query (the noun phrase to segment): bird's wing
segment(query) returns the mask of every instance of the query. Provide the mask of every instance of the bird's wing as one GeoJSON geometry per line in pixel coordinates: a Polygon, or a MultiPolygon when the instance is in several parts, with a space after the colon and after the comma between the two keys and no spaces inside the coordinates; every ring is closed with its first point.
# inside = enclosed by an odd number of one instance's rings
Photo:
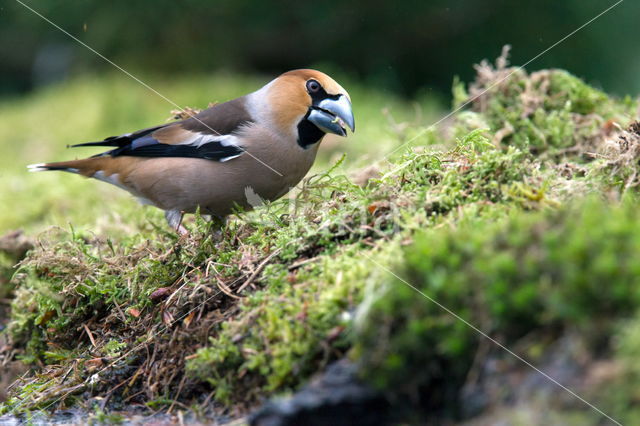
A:
{"type": "Polygon", "coordinates": [[[234,100],[213,106],[188,119],[145,129],[135,132],[108,138],[102,141],[77,144],[72,147],[87,146],[111,146],[116,148],[96,156],[174,157],[200,158],[224,162],[242,155],[245,151],[236,133],[241,128],[251,123],[251,118],[245,107],[243,97],[234,100]]]}

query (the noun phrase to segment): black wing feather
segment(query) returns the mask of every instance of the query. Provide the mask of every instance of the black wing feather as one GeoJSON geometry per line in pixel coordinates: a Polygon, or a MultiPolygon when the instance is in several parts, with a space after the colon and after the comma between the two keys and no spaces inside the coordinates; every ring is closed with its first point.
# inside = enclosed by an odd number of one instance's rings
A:
{"type": "Polygon", "coordinates": [[[130,144],[137,139],[145,136],[163,127],[165,127],[174,123],[169,123],[141,130],[129,134],[117,136],[113,136],[106,138],[103,141],[89,142],[71,145],[69,147],[73,148],[76,147],[99,146],[107,146],[122,147],[130,144]]]}
{"type": "Polygon", "coordinates": [[[103,156],[107,155],[115,157],[120,156],[155,157],[176,157],[199,158],[219,161],[242,154],[244,150],[238,146],[232,145],[223,145],[219,142],[213,141],[199,146],[181,145],[156,144],[133,148],[130,146],[126,146],[98,155],[103,156]]]}
{"type": "Polygon", "coordinates": [[[245,98],[243,97],[210,107],[193,117],[173,123],[169,123],[145,129],[132,133],[119,136],[113,136],[97,142],[90,142],[72,145],[71,147],[101,146],[116,147],[115,149],[93,156],[96,157],[105,156],[176,157],[199,158],[217,161],[223,161],[244,153],[244,149],[238,146],[228,144],[224,145],[220,142],[215,140],[215,136],[232,134],[239,128],[251,122],[251,118],[245,107],[245,98]],[[213,136],[212,141],[200,145],[178,144],[167,144],[161,143],[152,136],[153,132],[167,126],[178,125],[190,132],[213,136]]]}

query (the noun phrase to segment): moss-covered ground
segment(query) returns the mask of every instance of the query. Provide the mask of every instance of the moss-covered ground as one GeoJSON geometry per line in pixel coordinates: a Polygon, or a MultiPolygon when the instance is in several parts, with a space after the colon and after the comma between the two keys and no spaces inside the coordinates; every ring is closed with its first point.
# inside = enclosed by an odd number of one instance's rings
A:
{"type": "MultiPolygon", "coordinates": [[[[640,145],[637,101],[612,98],[562,70],[527,71],[508,67],[504,56],[494,65],[481,63],[474,83],[454,83],[454,108],[474,100],[437,129],[427,125],[435,120],[435,107],[421,100],[418,109],[382,94],[345,83],[351,90],[359,129],[353,140],[328,142],[314,171],[291,196],[232,219],[221,229],[197,217],[188,224],[192,235],[181,239],[165,228],[160,212],[141,208],[114,189],[64,174],[26,175],[20,163],[69,157],[60,145],[151,125],[146,114],[164,117],[168,108],[117,77],[78,81],[0,106],[0,139],[6,151],[0,229],[25,228],[35,246],[14,270],[15,254],[3,257],[2,300],[10,301],[2,359],[19,358],[31,368],[13,384],[0,412],[17,414],[79,405],[102,413],[137,404],[152,410],[202,410],[213,402],[220,413],[242,416],[270,396],[291,393],[334,360],[346,357],[356,363],[363,380],[406,409],[408,419],[459,419],[480,414],[489,404],[472,413],[462,408],[465,391],[483,381],[489,361],[515,366],[536,374],[486,338],[494,339],[535,364],[546,365],[557,346],[570,336],[581,344],[576,363],[582,366],[568,379],[580,394],[620,422],[632,424],[639,420],[637,389],[640,376],[635,360],[640,352],[639,314],[640,300],[640,216],[637,197],[640,145]],[[608,365],[606,380],[593,372],[601,365],[608,365]]],[[[218,93],[222,101],[258,84],[222,76],[187,82],[164,82],[167,93],[192,106],[207,105],[207,93],[218,93]]],[[[605,418],[575,398],[571,404],[543,403],[553,421],[599,424],[605,418]]],[[[517,420],[523,413],[505,410],[504,415],[517,420]]]]}

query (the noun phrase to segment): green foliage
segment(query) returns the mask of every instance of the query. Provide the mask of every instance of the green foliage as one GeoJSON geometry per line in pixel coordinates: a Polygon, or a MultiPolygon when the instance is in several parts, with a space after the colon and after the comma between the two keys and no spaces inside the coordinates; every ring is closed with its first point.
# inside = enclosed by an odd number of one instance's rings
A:
{"type": "Polygon", "coordinates": [[[111,357],[115,357],[119,355],[127,346],[126,342],[121,342],[114,339],[112,339],[107,342],[104,347],[104,351],[107,356],[111,357]]]}
{"type": "Polygon", "coordinates": [[[442,305],[472,325],[481,325],[483,332],[496,337],[508,346],[530,331],[558,327],[578,328],[595,344],[612,332],[612,319],[629,317],[640,305],[640,267],[633,259],[640,246],[640,233],[636,200],[629,200],[618,207],[609,208],[600,201],[590,200],[566,209],[533,213],[512,212],[495,223],[488,223],[481,217],[463,222],[457,228],[444,228],[422,231],[415,236],[414,244],[404,250],[406,282],[392,281],[365,315],[363,328],[358,335],[357,352],[364,365],[364,377],[370,377],[382,389],[402,389],[408,392],[422,386],[441,385],[446,373],[447,386],[459,387],[471,365],[474,349],[482,337],[473,329],[444,310],[442,305]]]}
{"type": "Polygon", "coordinates": [[[539,84],[548,84],[549,87],[547,92],[549,96],[544,98],[544,106],[546,110],[555,110],[564,109],[568,103],[570,112],[583,115],[592,114],[598,114],[604,118],[616,112],[616,104],[610,101],[609,97],[604,93],[590,86],[580,79],[563,70],[553,70],[549,76],[548,83],[543,80],[539,84]]]}
{"type": "Polygon", "coordinates": [[[95,412],[93,414],[88,420],[87,422],[90,426],[99,425],[117,425],[121,424],[125,422],[125,418],[123,415],[115,413],[108,413],[96,406],[95,412]]]}

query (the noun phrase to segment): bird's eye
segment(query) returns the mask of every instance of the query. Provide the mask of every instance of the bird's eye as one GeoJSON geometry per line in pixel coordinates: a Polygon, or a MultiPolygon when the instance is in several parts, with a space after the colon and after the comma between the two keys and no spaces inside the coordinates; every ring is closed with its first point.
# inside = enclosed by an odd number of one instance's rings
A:
{"type": "Polygon", "coordinates": [[[321,85],[315,80],[309,80],[308,82],[307,80],[306,86],[309,93],[315,93],[319,91],[321,87],[321,85]]]}

